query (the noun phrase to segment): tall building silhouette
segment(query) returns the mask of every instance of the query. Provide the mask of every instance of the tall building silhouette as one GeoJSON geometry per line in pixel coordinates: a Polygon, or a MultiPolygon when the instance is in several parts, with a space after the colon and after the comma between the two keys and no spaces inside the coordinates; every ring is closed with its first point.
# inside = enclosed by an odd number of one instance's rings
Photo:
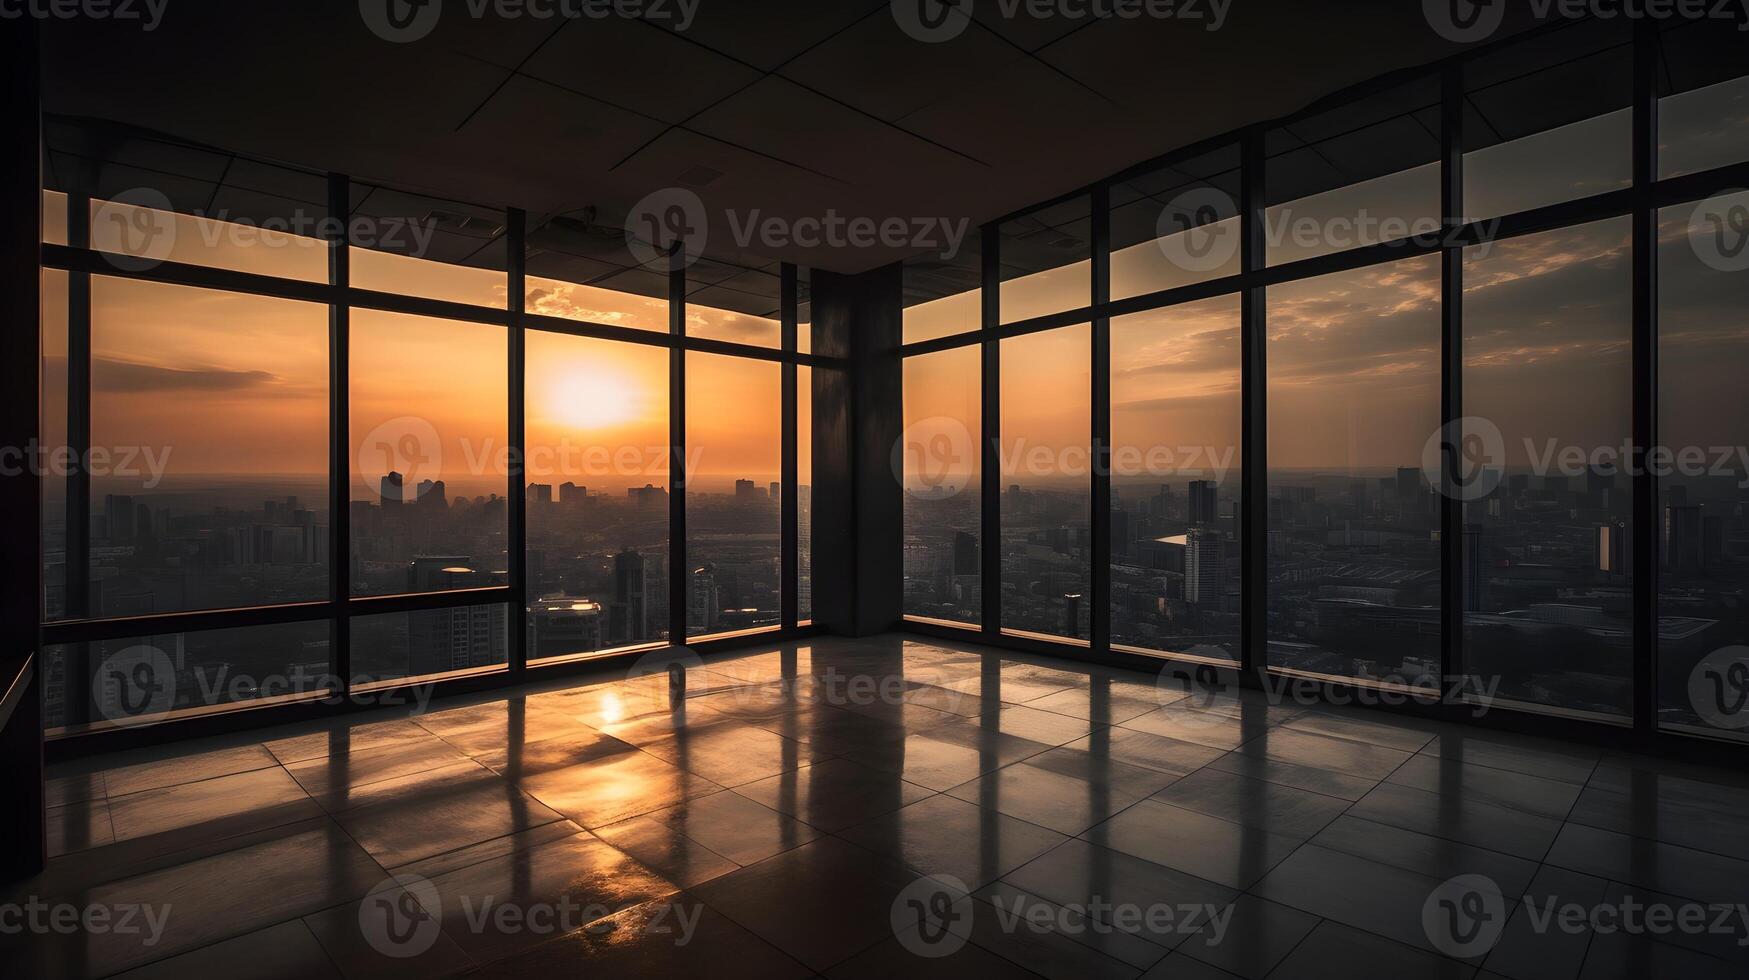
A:
{"type": "Polygon", "coordinates": [[[695,569],[690,573],[688,585],[688,623],[701,628],[708,633],[717,627],[721,610],[720,592],[716,577],[716,565],[708,563],[695,569]]]}
{"type": "Polygon", "coordinates": [[[616,554],[614,561],[614,595],[610,615],[610,637],[614,643],[640,643],[649,639],[646,593],[646,563],[642,554],[628,549],[616,554]]]}
{"type": "Polygon", "coordinates": [[[1217,530],[1203,527],[1193,527],[1187,537],[1185,579],[1185,601],[1192,604],[1218,607],[1224,598],[1226,587],[1226,567],[1224,538],[1217,530]]]}
{"type": "Polygon", "coordinates": [[[1194,525],[1214,525],[1217,521],[1218,509],[1216,484],[1212,481],[1198,481],[1189,483],[1188,522],[1194,525]]]}
{"type": "Polygon", "coordinates": [[[404,479],[402,473],[392,471],[381,478],[379,491],[382,502],[384,506],[398,505],[404,502],[404,479]]]}

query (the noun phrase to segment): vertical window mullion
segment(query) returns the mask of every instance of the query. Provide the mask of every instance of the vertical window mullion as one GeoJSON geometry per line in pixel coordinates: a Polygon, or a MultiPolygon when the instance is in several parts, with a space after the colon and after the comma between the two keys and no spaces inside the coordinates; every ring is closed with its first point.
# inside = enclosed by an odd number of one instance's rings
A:
{"type": "MultiPolygon", "coordinates": [[[[1446,237],[1441,249],[1441,402],[1442,437],[1448,446],[1460,444],[1462,437],[1455,424],[1462,418],[1463,263],[1464,251],[1455,234],[1464,224],[1463,179],[1463,142],[1464,74],[1461,65],[1452,65],[1442,73],[1441,146],[1441,214],[1446,237]]],[[[1452,693],[1463,668],[1462,650],[1465,604],[1471,599],[1464,588],[1464,502],[1453,492],[1455,473],[1435,478],[1435,486],[1445,491],[1440,501],[1441,556],[1441,658],[1442,694],[1452,693]]],[[[1452,450],[1442,447],[1444,465],[1450,465],[1457,457],[1452,450]]]]}
{"type": "Polygon", "coordinates": [[[1657,213],[1653,191],[1658,171],[1657,114],[1658,19],[1644,17],[1635,22],[1634,53],[1633,137],[1632,332],[1633,527],[1632,533],[1633,659],[1633,724],[1643,737],[1656,734],[1658,697],[1656,668],[1660,522],[1657,481],[1647,465],[1647,454],[1657,441],[1657,213]]]}
{"type": "Polygon", "coordinates": [[[1091,447],[1090,526],[1092,563],[1089,594],[1083,601],[1089,604],[1089,637],[1092,651],[1109,651],[1111,628],[1111,448],[1110,321],[1104,310],[1110,298],[1110,186],[1101,183],[1091,195],[1091,302],[1095,312],[1091,326],[1090,376],[1091,380],[1091,447]]]}
{"type": "MultiPolygon", "coordinates": [[[[1241,439],[1243,447],[1241,501],[1241,673],[1243,682],[1259,679],[1268,668],[1266,620],[1267,600],[1267,457],[1266,288],[1249,284],[1241,291],[1241,439]]],[[[1262,271],[1266,262],[1265,189],[1263,130],[1254,128],[1242,135],[1240,213],[1242,274],[1249,276],[1262,271]]]]}
{"type": "Polygon", "coordinates": [[[786,631],[795,629],[799,618],[799,545],[798,510],[799,488],[798,461],[798,372],[795,357],[797,347],[798,285],[798,269],[793,263],[782,263],[780,267],[780,300],[781,342],[784,355],[781,371],[781,441],[780,483],[782,496],[780,503],[780,628],[786,631]]]}
{"type": "Polygon", "coordinates": [[[677,243],[671,248],[668,281],[670,350],[669,397],[670,442],[669,505],[669,613],[670,643],[684,645],[687,635],[687,604],[688,594],[685,485],[686,481],[686,356],[685,343],[686,256],[681,245],[677,243]]]}
{"type": "Polygon", "coordinates": [[[511,607],[506,618],[510,625],[507,641],[508,668],[513,680],[521,675],[527,664],[527,544],[526,413],[526,212],[512,207],[506,211],[506,255],[508,323],[507,436],[509,448],[507,464],[509,536],[508,557],[508,579],[511,607]]]}
{"type": "Polygon", "coordinates": [[[330,455],[329,492],[330,659],[338,694],[349,694],[354,681],[349,610],[352,586],[351,579],[350,487],[352,459],[350,425],[350,179],[344,174],[329,174],[327,192],[330,234],[328,243],[330,299],[329,367],[330,455]]]}
{"type": "Polygon", "coordinates": [[[993,334],[1000,323],[1000,238],[998,226],[990,224],[981,229],[981,329],[984,333],[982,341],[980,453],[981,583],[982,631],[988,637],[998,637],[1001,627],[1001,550],[1000,344],[993,334]]]}

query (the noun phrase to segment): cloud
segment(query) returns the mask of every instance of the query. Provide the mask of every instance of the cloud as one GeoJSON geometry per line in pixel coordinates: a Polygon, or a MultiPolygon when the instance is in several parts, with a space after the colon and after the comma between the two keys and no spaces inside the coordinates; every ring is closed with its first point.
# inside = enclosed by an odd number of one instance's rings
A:
{"type": "Polygon", "coordinates": [[[241,371],[206,368],[175,368],[96,357],[91,365],[94,391],[133,394],[188,392],[233,392],[273,386],[279,379],[269,372],[256,370],[241,371]]]}

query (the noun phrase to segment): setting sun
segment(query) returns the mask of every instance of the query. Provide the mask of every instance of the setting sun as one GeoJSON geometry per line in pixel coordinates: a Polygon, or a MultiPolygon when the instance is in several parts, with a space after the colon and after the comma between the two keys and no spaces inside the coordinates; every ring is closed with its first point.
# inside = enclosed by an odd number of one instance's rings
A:
{"type": "Polygon", "coordinates": [[[609,427],[629,421],[640,413],[640,394],[622,381],[595,371],[579,371],[572,374],[555,378],[549,393],[546,409],[551,421],[584,429],[609,427]]]}

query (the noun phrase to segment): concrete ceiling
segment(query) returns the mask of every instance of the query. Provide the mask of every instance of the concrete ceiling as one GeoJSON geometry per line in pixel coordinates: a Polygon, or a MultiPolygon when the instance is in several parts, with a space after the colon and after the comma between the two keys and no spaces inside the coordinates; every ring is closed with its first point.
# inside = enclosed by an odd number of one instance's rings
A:
{"type": "Polygon", "coordinates": [[[999,0],[975,0],[973,22],[948,42],[924,43],[904,33],[888,0],[700,0],[686,29],[659,18],[472,17],[469,0],[448,0],[428,36],[394,44],[371,32],[353,0],[185,0],[169,4],[154,31],[129,22],[49,22],[44,29],[47,112],[116,122],[252,156],[455,200],[525,208],[536,228],[554,215],[592,214],[597,225],[614,229],[646,194],[676,186],[697,192],[709,216],[708,255],[734,269],[769,270],[778,259],[843,272],[860,271],[922,251],[907,243],[852,247],[767,240],[740,245],[732,230],[760,217],[946,218],[976,224],[1092,181],[1132,164],[1254,121],[1284,115],[1346,85],[1442,57],[1456,49],[1428,26],[1419,3],[1391,0],[1321,3],[1232,0],[1220,29],[1211,31],[1211,0],[1195,0],[1202,19],[1005,18],[999,0]]]}

